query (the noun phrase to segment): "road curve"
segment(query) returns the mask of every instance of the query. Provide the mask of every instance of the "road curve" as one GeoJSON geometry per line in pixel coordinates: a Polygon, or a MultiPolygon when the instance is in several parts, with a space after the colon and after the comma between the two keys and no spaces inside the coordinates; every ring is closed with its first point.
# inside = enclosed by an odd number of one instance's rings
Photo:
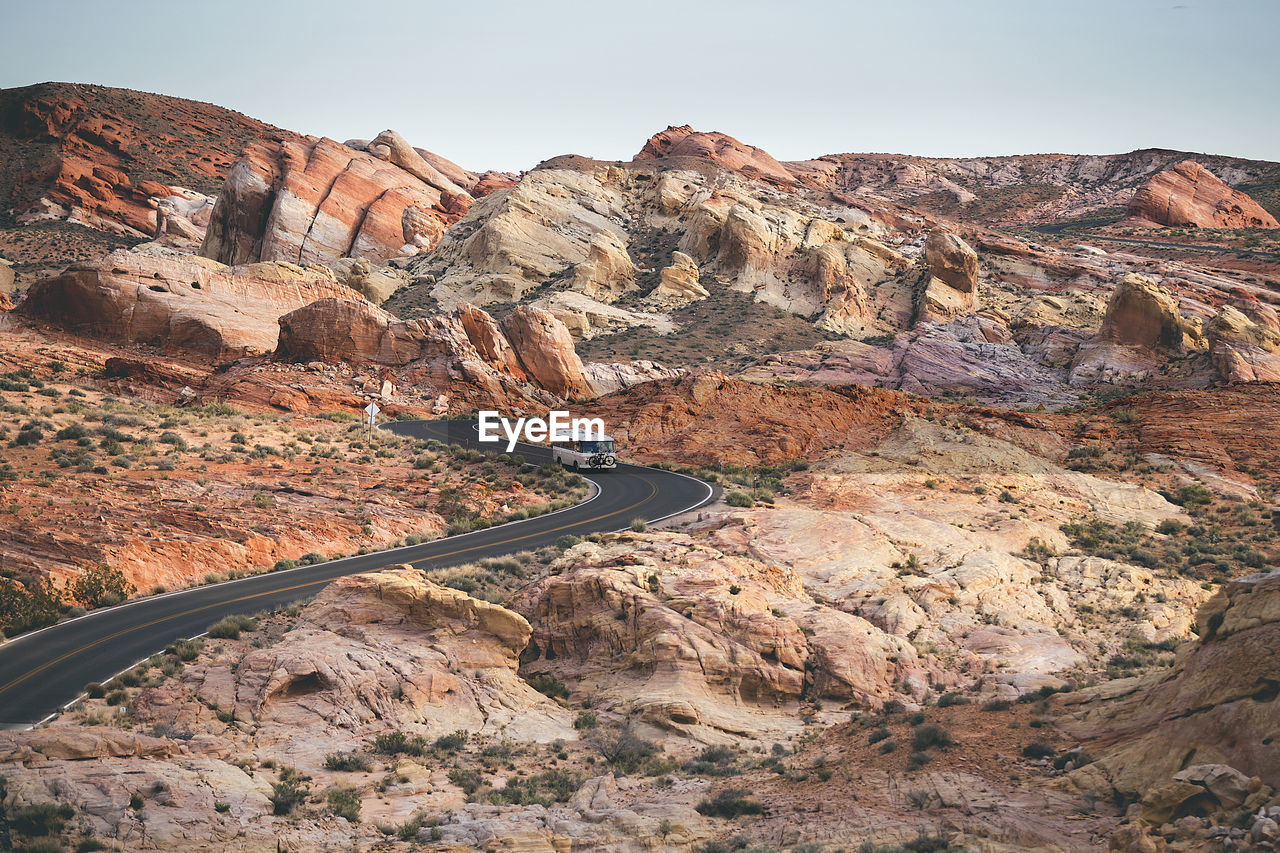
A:
{"type": "MultiPolygon", "coordinates": [[[[420,544],[138,599],[19,636],[0,646],[0,728],[25,728],[44,720],[78,698],[87,682],[104,682],[180,638],[196,636],[225,616],[274,608],[314,594],[337,577],[405,563],[425,568],[443,567],[551,544],[562,535],[611,531],[624,528],[638,517],[653,522],[700,506],[711,500],[713,489],[701,480],[667,471],[624,464],[613,470],[588,475],[596,487],[594,496],[580,504],[542,516],[420,544]]],[[[416,438],[458,442],[458,422],[408,421],[385,425],[389,431],[416,438]]],[[[521,444],[517,451],[535,465],[552,461],[547,449],[521,444]]]]}

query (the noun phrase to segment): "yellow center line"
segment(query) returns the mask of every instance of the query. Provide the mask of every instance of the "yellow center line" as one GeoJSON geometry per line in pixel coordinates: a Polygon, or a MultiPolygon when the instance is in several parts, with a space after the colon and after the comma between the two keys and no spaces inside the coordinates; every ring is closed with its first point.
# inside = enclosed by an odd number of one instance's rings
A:
{"type": "MultiPolygon", "coordinates": [[[[104,643],[141,629],[210,609],[239,602],[330,583],[344,574],[334,577],[266,591],[205,605],[133,626],[103,637],[51,660],[0,686],[1,695],[17,685],[62,662],[104,643]]],[[[416,567],[418,562],[428,562],[512,543],[605,519],[634,509],[646,503],[656,495],[657,487],[649,482],[650,492],[646,497],[628,506],[615,511],[544,530],[485,544],[468,547],[422,559],[412,564],[416,567]]]]}

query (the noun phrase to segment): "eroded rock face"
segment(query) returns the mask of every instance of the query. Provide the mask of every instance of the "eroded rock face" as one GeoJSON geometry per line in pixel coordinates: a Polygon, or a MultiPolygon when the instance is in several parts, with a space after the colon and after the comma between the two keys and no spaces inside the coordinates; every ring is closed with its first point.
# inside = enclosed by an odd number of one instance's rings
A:
{"type": "Polygon", "coordinates": [[[529,306],[517,306],[502,323],[502,329],[517,354],[526,373],[541,387],[558,397],[569,399],[592,396],[592,389],[584,374],[581,360],[575,351],[573,341],[566,327],[547,311],[529,306]]]}
{"type": "Polygon", "coordinates": [[[296,263],[328,262],[341,257],[361,257],[377,261],[434,247],[447,225],[464,215],[472,197],[423,159],[397,135],[388,130],[370,146],[370,152],[358,151],[325,138],[256,143],[231,167],[213,212],[201,254],[228,263],[280,260],[296,263]]]}
{"type": "Polygon", "coordinates": [[[777,713],[796,702],[803,691],[872,705],[903,696],[896,686],[905,681],[924,687],[925,676],[909,643],[889,636],[862,619],[815,603],[803,590],[795,574],[751,560],[728,556],[681,534],[617,534],[600,544],[582,543],[567,553],[552,575],[524,590],[516,606],[536,627],[523,659],[526,672],[551,672],[583,692],[607,698],[616,709],[637,712],[647,723],[713,739],[720,733],[748,734],[788,725],[777,713]]]}
{"type": "Polygon", "coordinates": [[[335,281],[329,270],[282,263],[261,263],[230,267],[202,257],[162,251],[142,252],[119,250],[100,259],[74,264],[60,275],[34,283],[21,309],[29,317],[106,339],[190,350],[217,359],[269,352],[276,347],[279,317],[316,300],[360,300],[356,293],[335,281]]]}
{"type": "Polygon", "coordinates": [[[1212,361],[1222,379],[1228,382],[1243,381],[1280,381],[1280,314],[1273,307],[1255,301],[1223,306],[1221,311],[1209,324],[1207,334],[1212,361]]]}
{"type": "Polygon", "coordinates": [[[699,132],[687,125],[678,127],[672,126],[652,136],[633,159],[637,161],[682,157],[688,157],[709,160],[729,170],[783,184],[793,184],[795,179],[786,167],[762,149],[741,142],[726,134],[715,132],[699,132]]]}
{"type": "Polygon", "coordinates": [[[1279,228],[1280,223],[1247,194],[1231,188],[1194,160],[1186,160],[1155,175],[1136,192],[1128,208],[1128,223],[1150,227],[1169,226],[1189,226],[1205,228],[1279,228]]]}
{"type": "Polygon", "coordinates": [[[676,250],[672,255],[671,264],[661,270],[659,286],[649,295],[649,299],[664,307],[677,305],[705,298],[710,294],[699,282],[699,273],[697,265],[690,256],[676,250]]]}
{"type": "Polygon", "coordinates": [[[524,386],[543,390],[560,399],[593,394],[566,327],[546,312],[526,306],[517,307],[501,326],[483,310],[464,304],[453,314],[403,321],[364,301],[321,299],[281,317],[278,357],[292,361],[382,365],[391,368],[424,371],[433,384],[444,387],[470,384],[496,401],[524,386]]]}
{"type": "Polygon", "coordinates": [[[1172,292],[1146,277],[1130,273],[1123,276],[1112,294],[1100,331],[1094,340],[1080,347],[1072,368],[1071,381],[1087,380],[1118,381],[1146,378],[1163,358],[1171,354],[1200,349],[1204,346],[1199,321],[1185,319],[1180,313],[1178,299],[1172,292]]]}
{"type": "MultiPolygon", "coordinates": [[[[295,726],[333,725],[350,729],[387,721],[422,724],[440,732],[503,727],[521,731],[520,739],[549,739],[565,735],[564,712],[526,685],[516,674],[518,659],[530,636],[530,626],[520,615],[453,589],[438,586],[410,566],[339,579],[324,589],[281,643],[249,653],[234,672],[234,708],[242,718],[295,726]]],[[[220,679],[211,671],[202,676],[222,708],[228,705],[220,679]]]]}
{"type": "Polygon", "coordinates": [[[978,307],[977,281],[978,259],[977,253],[957,235],[942,230],[933,230],[928,236],[924,250],[927,275],[918,294],[917,320],[943,322],[957,315],[971,313],[978,307]]]}
{"type": "Polygon", "coordinates": [[[1072,781],[1081,789],[1118,792],[1129,797],[1148,797],[1150,810],[1158,807],[1153,794],[1176,780],[1176,784],[1197,786],[1185,796],[1171,798],[1165,789],[1159,798],[1169,802],[1170,817],[1190,813],[1183,805],[1191,795],[1204,795],[1207,790],[1214,806],[1230,807],[1258,788],[1246,782],[1253,775],[1272,788],[1280,788],[1280,658],[1273,652],[1280,639],[1280,570],[1229,581],[1198,612],[1199,639],[1181,654],[1171,669],[1144,678],[1108,684],[1059,699],[1060,724],[1074,735],[1088,738],[1090,751],[1100,759],[1072,775],[1072,781]],[[1226,765],[1228,770],[1215,770],[1189,778],[1178,772],[1193,765],[1226,765]],[[1239,775],[1246,779],[1242,793],[1239,775]]]}

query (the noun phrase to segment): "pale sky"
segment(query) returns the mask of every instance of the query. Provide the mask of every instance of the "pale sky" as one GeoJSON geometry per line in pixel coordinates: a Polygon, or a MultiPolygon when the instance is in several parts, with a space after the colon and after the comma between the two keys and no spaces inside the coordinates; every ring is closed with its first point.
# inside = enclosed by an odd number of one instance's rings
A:
{"type": "Polygon", "coordinates": [[[455,3],[303,0],[116,2],[67,0],[0,0],[0,88],[54,80],[119,86],[213,102],[295,131],[335,138],[371,137],[386,127],[469,168],[520,170],[556,154],[575,153],[608,160],[629,159],[652,133],[674,123],[729,133],[786,161],[854,150],[952,156],[1055,152],[1107,154],[1152,146],[1280,161],[1280,0],[795,0],[791,2],[669,0],[617,3],[467,1],[455,3]]]}

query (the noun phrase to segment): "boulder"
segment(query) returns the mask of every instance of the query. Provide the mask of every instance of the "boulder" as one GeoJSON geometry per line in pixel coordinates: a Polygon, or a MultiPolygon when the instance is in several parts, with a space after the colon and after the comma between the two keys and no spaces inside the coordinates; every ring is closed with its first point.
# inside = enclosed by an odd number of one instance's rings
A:
{"type": "Polygon", "coordinates": [[[790,728],[794,723],[789,710],[804,693],[875,705],[900,697],[897,684],[919,670],[915,652],[907,641],[889,636],[860,618],[813,602],[790,571],[723,553],[682,534],[653,533],[607,535],[603,542],[575,545],[552,569],[552,574],[524,589],[515,605],[535,628],[523,658],[525,672],[548,672],[574,686],[575,691],[607,700],[616,710],[635,713],[650,724],[704,738],[790,728]]]}
{"type": "Polygon", "coordinates": [[[20,311],[28,316],[75,331],[107,339],[189,350],[217,359],[269,352],[276,347],[280,316],[320,299],[360,299],[351,290],[337,283],[327,269],[280,263],[267,263],[230,267],[206,258],[164,251],[148,252],[118,250],[102,258],[73,264],[60,275],[33,283],[20,311]]]}
{"type": "MultiPolygon", "coordinates": [[[[388,724],[417,724],[430,736],[460,729],[506,733],[523,740],[547,741],[571,735],[566,712],[525,684],[517,674],[518,657],[530,637],[530,624],[517,613],[427,580],[420,571],[407,565],[372,573],[342,577],[329,584],[303,612],[295,626],[275,645],[250,651],[235,669],[231,689],[237,716],[265,725],[267,738],[287,737],[299,727],[323,723],[347,728],[385,730],[388,724]]],[[[212,702],[228,703],[219,666],[203,671],[196,692],[205,691],[212,702]]]]}
{"type": "Polygon", "coordinates": [[[1150,279],[1135,273],[1123,275],[1111,296],[1100,330],[1094,340],[1080,346],[1071,370],[1071,382],[1086,380],[1123,381],[1138,380],[1149,376],[1167,355],[1202,349],[1204,345],[1199,321],[1186,319],[1180,314],[1178,299],[1173,293],[1150,279]]]}
{"type": "Polygon", "coordinates": [[[584,373],[582,363],[575,350],[572,338],[566,326],[547,311],[523,304],[515,308],[502,322],[501,328],[516,353],[525,372],[536,384],[560,398],[571,399],[592,396],[592,388],[584,373]]]}
{"type": "Polygon", "coordinates": [[[925,244],[924,254],[927,272],[917,293],[916,320],[921,321],[944,322],[958,315],[972,313],[978,308],[977,278],[978,260],[976,251],[956,235],[944,230],[935,230],[930,232],[925,244]]]}
{"type": "Polygon", "coordinates": [[[546,312],[520,305],[500,327],[485,311],[463,303],[457,313],[403,321],[366,302],[329,298],[315,301],[279,318],[278,358],[298,362],[369,364],[419,371],[420,375],[403,375],[398,381],[427,381],[444,390],[461,385],[486,394],[492,404],[521,386],[539,388],[561,399],[591,395],[591,389],[566,328],[546,312]]]}
{"type": "Polygon", "coordinates": [[[329,265],[338,280],[374,304],[380,305],[388,300],[398,289],[407,285],[410,281],[403,273],[391,267],[374,263],[367,258],[339,258],[329,265]]]}
{"type": "Polygon", "coordinates": [[[699,273],[697,264],[684,252],[674,251],[671,264],[660,271],[660,284],[648,295],[648,301],[662,307],[674,307],[708,297],[710,292],[699,283],[699,273]]]}
{"type": "Polygon", "coordinates": [[[590,298],[607,303],[615,300],[629,290],[634,289],[635,267],[628,254],[626,246],[616,233],[609,231],[601,231],[593,236],[585,259],[574,266],[568,282],[570,288],[590,298]]]}
{"type": "Polygon", "coordinates": [[[1207,335],[1211,359],[1221,378],[1226,382],[1247,381],[1280,381],[1280,314],[1275,308],[1256,301],[1249,301],[1223,307],[1208,325],[1207,335]]]}
{"type": "Polygon", "coordinates": [[[1153,176],[1135,194],[1129,204],[1126,223],[1146,227],[1175,226],[1189,226],[1201,228],[1280,228],[1276,219],[1248,195],[1230,187],[1194,160],[1186,160],[1153,176]]]}
{"type": "Polygon", "coordinates": [[[447,225],[464,215],[472,198],[410,149],[407,155],[398,136],[384,134],[373,150],[387,159],[349,148],[327,138],[257,142],[232,166],[213,210],[201,253],[225,263],[281,260],[297,263],[327,263],[341,257],[361,257],[379,261],[435,246],[447,225]],[[406,170],[400,163],[408,163],[415,171],[406,170]]]}

